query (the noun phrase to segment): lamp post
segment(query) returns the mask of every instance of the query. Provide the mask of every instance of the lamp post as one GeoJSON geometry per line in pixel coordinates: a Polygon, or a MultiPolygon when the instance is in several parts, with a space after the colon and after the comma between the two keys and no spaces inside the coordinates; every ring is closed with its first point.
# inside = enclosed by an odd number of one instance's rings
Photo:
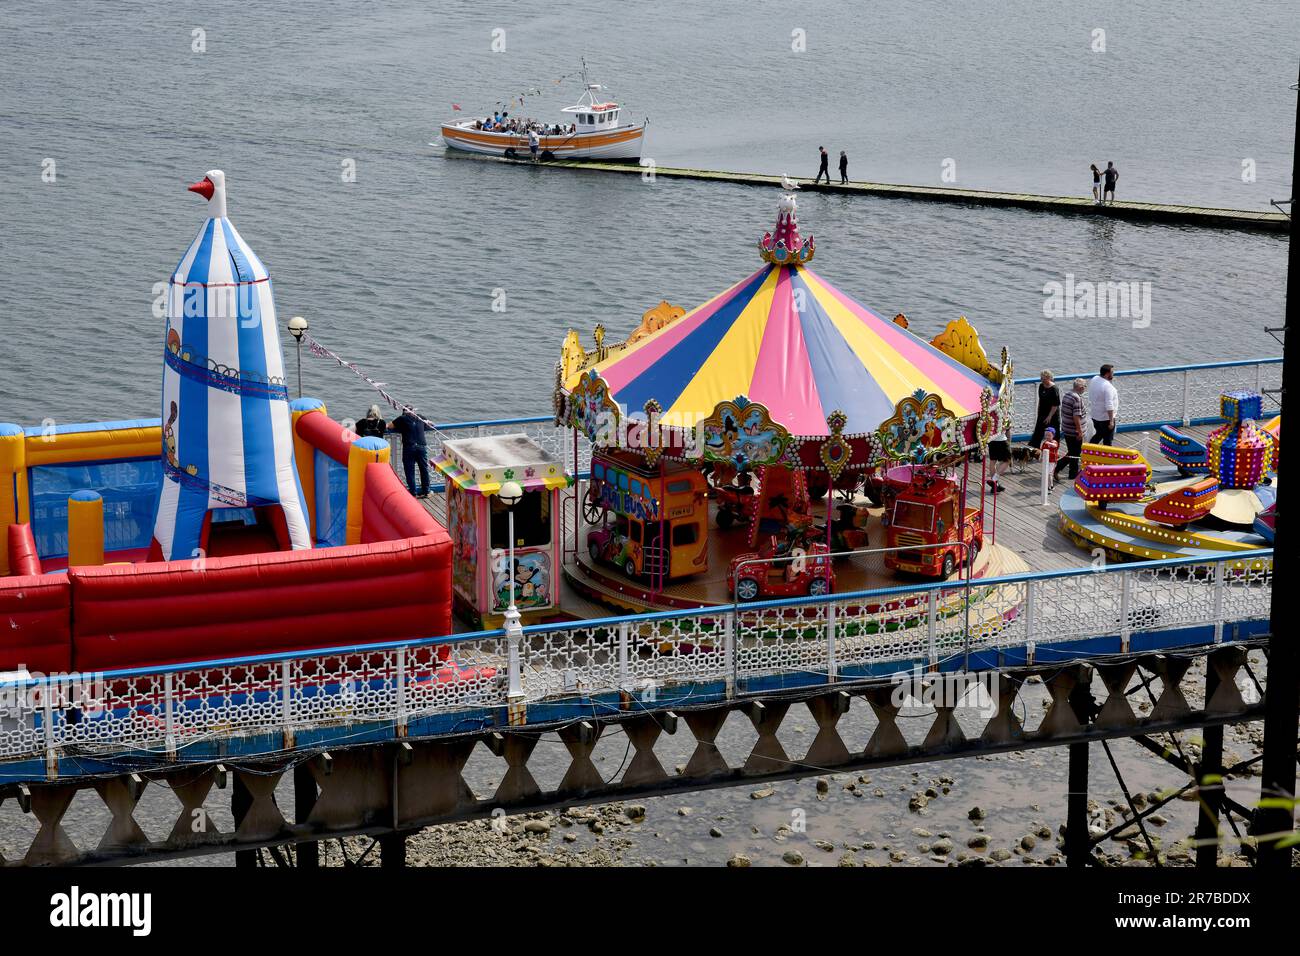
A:
{"type": "Polygon", "coordinates": [[[298,397],[302,398],[303,394],[301,370],[301,355],[302,337],[309,329],[308,321],[303,316],[294,316],[289,320],[288,329],[295,339],[297,344],[297,363],[298,397]]]}
{"type": "Polygon", "coordinates": [[[520,653],[522,640],[522,630],[520,614],[516,604],[514,566],[515,535],[514,530],[514,508],[523,497],[523,488],[516,482],[512,480],[503,483],[496,494],[508,512],[508,524],[507,573],[509,585],[509,603],[504,616],[504,629],[506,633],[508,653],[508,685],[507,696],[508,704],[520,702],[524,695],[522,690],[520,653]]]}

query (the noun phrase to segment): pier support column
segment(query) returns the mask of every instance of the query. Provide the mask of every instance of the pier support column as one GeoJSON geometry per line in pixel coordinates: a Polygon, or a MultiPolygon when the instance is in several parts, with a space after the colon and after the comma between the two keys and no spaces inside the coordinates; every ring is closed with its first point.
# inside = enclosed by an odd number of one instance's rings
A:
{"type": "MultiPolygon", "coordinates": [[[[294,822],[299,825],[306,822],[317,802],[318,790],[316,781],[308,763],[303,761],[294,767],[294,822]]],[[[296,844],[296,865],[300,868],[319,868],[319,844],[315,841],[307,841],[296,844]]]]}
{"type": "Polygon", "coordinates": [[[1076,743],[1069,745],[1069,755],[1066,833],[1064,841],[1064,849],[1068,867],[1082,867],[1088,864],[1091,854],[1087,815],[1088,789],[1088,743],[1076,743]]]}
{"type": "MultiPolygon", "coordinates": [[[[1223,726],[1206,726],[1202,731],[1203,743],[1201,756],[1196,772],[1199,794],[1199,809],[1196,833],[1196,866],[1202,868],[1216,868],[1218,864],[1219,821],[1224,792],[1222,776],[1223,726]]],[[[1211,657],[1206,658],[1205,699],[1208,704],[1218,689],[1219,677],[1211,657]]]]}
{"type": "MultiPolygon", "coordinates": [[[[247,786],[242,780],[239,773],[232,773],[231,810],[237,832],[253,803],[253,797],[247,786]]],[[[236,850],[235,855],[235,862],[236,868],[255,868],[258,863],[258,855],[256,850],[236,850]]]]}
{"type": "Polygon", "coordinates": [[[402,833],[394,833],[379,837],[381,864],[381,868],[400,868],[406,866],[406,835],[402,833]]]}

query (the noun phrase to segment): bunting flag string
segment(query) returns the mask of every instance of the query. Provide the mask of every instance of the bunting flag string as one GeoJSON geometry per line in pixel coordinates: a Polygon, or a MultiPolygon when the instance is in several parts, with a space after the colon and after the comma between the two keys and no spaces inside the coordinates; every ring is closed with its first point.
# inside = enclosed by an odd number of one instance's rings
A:
{"type": "Polygon", "coordinates": [[[345,359],[321,343],[309,334],[304,333],[303,338],[307,345],[310,353],[318,357],[332,360],[342,367],[350,370],[381,396],[388,405],[400,413],[408,409],[429,428],[434,428],[435,424],[415,411],[414,407],[393,397],[384,387],[385,383],[376,382],[367,373],[354,363],[345,359]]]}

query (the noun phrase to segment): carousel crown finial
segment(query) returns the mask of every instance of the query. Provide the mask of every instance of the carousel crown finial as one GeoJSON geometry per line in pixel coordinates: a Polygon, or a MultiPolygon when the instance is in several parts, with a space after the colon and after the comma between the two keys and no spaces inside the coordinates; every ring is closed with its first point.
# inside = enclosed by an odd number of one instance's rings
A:
{"type": "MultiPolygon", "coordinates": [[[[789,265],[808,262],[814,257],[815,245],[813,237],[801,239],[798,227],[796,198],[792,192],[788,192],[780,199],[776,226],[773,232],[765,234],[758,244],[762,260],[775,265],[789,265]]],[[[781,180],[786,188],[798,188],[788,183],[784,175],[781,180]]]]}

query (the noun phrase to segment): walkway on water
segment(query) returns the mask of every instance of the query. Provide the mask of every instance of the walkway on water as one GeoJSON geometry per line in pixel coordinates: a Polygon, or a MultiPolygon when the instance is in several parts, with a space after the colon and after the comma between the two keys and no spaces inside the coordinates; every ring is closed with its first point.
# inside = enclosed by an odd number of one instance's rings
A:
{"type": "MultiPolygon", "coordinates": [[[[1057,196],[951,188],[852,181],[845,186],[838,183],[814,185],[805,179],[796,179],[801,192],[872,196],[984,206],[1017,208],[1061,214],[1085,215],[1137,221],[1254,231],[1288,232],[1290,221],[1283,213],[1234,209],[1121,201],[1099,206],[1089,197],[1057,196]]],[[[665,167],[652,167],[656,177],[763,186],[781,186],[781,176],[763,174],[665,167]]],[[[633,164],[556,160],[543,165],[592,172],[647,175],[651,168],[633,164]]],[[[531,164],[526,159],[513,162],[531,164]]]]}

